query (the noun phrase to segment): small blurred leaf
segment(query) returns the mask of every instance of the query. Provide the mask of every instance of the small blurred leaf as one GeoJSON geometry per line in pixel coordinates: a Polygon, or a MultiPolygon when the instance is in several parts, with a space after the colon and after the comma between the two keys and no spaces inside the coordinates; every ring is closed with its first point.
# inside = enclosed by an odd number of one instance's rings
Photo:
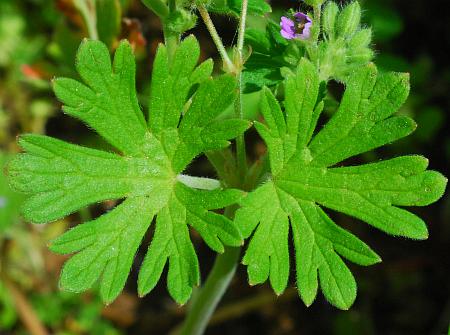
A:
{"type": "MultiPolygon", "coordinates": [[[[0,280],[0,330],[8,330],[12,328],[16,322],[17,316],[13,302],[6,288],[0,280]]],[[[0,223],[1,226],[1,220],[0,223]]]]}
{"type": "Polygon", "coordinates": [[[73,65],[73,59],[74,59],[80,43],[82,39],[82,35],[70,29],[65,19],[61,21],[54,27],[54,31],[51,43],[47,47],[47,51],[58,66],[59,74],[72,75],[76,72],[73,65]]]}
{"type": "MultiPolygon", "coordinates": [[[[218,0],[213,2],[209,8],[208,8],[210,12],[221,14],[230,15],[237,17],[239,17],[241,12],[242,0],[218,0]]],[[[248,14],[253,15],[263,15],[272,11],[270,5],[264,0],[248,0],[248,14]]]]}
{"type": "Polygon", "coordinates": [[[385,5],[380,2],[376,1],[370,1],[365,4],[366,9],[365,13],[367,16],[366,22],[368,20],[375,34],[376,40],[381,41],[388,41],[394,38],[400,34],[403,30],[403,23],[402,19],[398,13],[390,6],[385,5]]]}
{"type": "Polygon", "coordinates": [[[23,34],[25,26],[24,18],[19,15],[12,7],[2,3],[0,7],[0,66],[6,66],[11,62],[15,52],[21,43],[23,39],[23,34]]]}
{"type": "Polygon", "coordinates": [[[424,142],[430,142],[437,133],[442,127],[444,124],[444,113],[440,108],[430,107],[425,109],[416,116],[416,120],[418,125],[418,128],[415,135],[420,140],[424,142]]]}
{"type": "Polygon", "coordinates": [[[265,31],[252,28],[247,30],[245,38],[247,43],[252,48],[252,53],[245,65],[243,77],[245,88],[245,92],[248,93],[259,91],[262,87],[266,86],[270,87],[275,86],[283,80],[281,69],[286,66],[290,66],[285,57],[288,53],[292,51],[289,47],[287,41],[282,38],[279,32],[279,26],[273,21],[268,21],[267,26],[265,31]]]}
{"type": "Polygon", "coordinates": [[[97,24],[97,28],[100,40],[102,41],[110,47],[120,32],[121,20],[121,5],[119,0],[97,0],[96,2],[97,24]]]}

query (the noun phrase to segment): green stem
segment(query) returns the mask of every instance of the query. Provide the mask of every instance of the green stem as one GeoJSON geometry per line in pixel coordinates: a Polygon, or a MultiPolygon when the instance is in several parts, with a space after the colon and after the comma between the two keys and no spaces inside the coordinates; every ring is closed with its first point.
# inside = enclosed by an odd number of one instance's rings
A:
{"type": "Polygon", "coordinates": [[[185,320],[180,333],[182,335],[199,335],[203,334],[215,309],[229,285],[235,273],[240,254],[240,248],[226,248],[225,252],[217,256],[213,267],[205,283],[196,297],[194,303],[192,304],[187,317],[185,320]]]}
{"type": "Polygon", "coordinates": [[[167,49],[168,53],[169,62],[171,62],[174,56],[176,50],[180,41],[180,35],[170,30],[167,25],[166,21],[170,18],[170,14],[176,11],[176,0],[169,0],[167,6],[164,1],[160,0],[141,0],[144,5],[155,13],[159,17],[161,21],[163,26],[164,42],[167,49]]]}
{"type": "MultiPolygon", "coordinates": [[[[164,19],[163,21],[163,31],[164,35],[165,43],[168,53],[169,63],[172,61],[175,54],[177,48],[180,42],[180,38],[181,38],[180,34],[174,32],[167,28],[167,26],[164,22],[164,19]]],[[[177,8],[176,7],[176,0],[169,0],[168,5],[169,14],[175,12],[177,8]]]]}
{"type": "Polygon", "coordinates": [[[224,63],[224,67],[227,72],[234,73],[236,72],[235,66],[229,57],[227,52],[220,37],[217,32],[217,31],[205,6],[201,5],[198,6],[198,10],[213,40],[224,63]]]}
{"type": "Polygon", "coordinates": [[[197,189],[208,190],[213,190],[217,189],[221,187],[220,181],[215,179],[199,177],[192,176],[181,174],[177,176],[177,180],[184,184],[185,185],[191,188],[197,189]]]}
{"type": "Polygon", "coordinates": [[[244,43],[245,36],[246,24],[248,5],[248,0],[243,0],[242,3],[241,11],[241,15],[239,24],[238,37],[237,48],[240,55],[242,61],[242,54],[244,43]]]}
{"type": "MultiPolygon", "coordinates": [[[[242,179],[244,179],[247,173],[248,168],[247,163],[247,159],[244,134],[240,134],[236,139],[236,156],[237,166],[238,172],[243,183],[246,182],[242,179]]],[[[243,110],[243,104],[242,99],[243,91],[242,74],[239,70],[237,77],[237,84],[238,94],[235,101],[235,116],[240,119],[244,119],[243,110]]]]}
{"type": "MultiPolygon", "coordinates": [[[[248,0],[243,0],[242,2],[241,15],[239,25],[237,47],[238,62],[237,67],[238,94],[237,98],[235,102],[235,116],[240,119],[244,119],[243,108],[243,102],[242,100],[243,90],[242,71],[244,62],[243,59],[243,51],[245,35],[248,4],[248,0]]],[[[243,182],[248,170],[247,163],[247,159],[244,134],[242,134],[237,137],[236,141],[237,163],[237,167],[241,178],[243,182]]]]}
{"type": "MultiPolygon", "coordinates": [[[[233,248],[227,247],[224,253],[217,256],[213,267],[205,283],[192,303],[187,316],[181,328],[181,335],[199,335],[203,334],[215,309],[230,283],[235,273],[240,256],[240,248],[233,248]]],[[[238,95],[235,105],[235,111],[236,117],[243,119],[242,98],[242,78],[243,56],[243,49],[247,14],[248,0],[243,0],[239,27],[237,47],[237,64],[234,64],[238,81],[238,95]]],[[[244,178],[247,172],[247,166],[244,136],[242,135],[236,139],[237,151],[237,168],[240,175],[241,186],[245,184],[244,178]]],[[[223,45],[205,8],[200,6],[199,10],[220,52],[224,52],[223,45]]],[[[231,217],[234,215],[235,207],[228,207],[225,212],[226,216],[231,217]]],[[[225,52],[221,57],[225,60],[229,59],[225,52]]]]}
{"type": "Polygon", "coordinates": [[[164,37],[165,45],[167,49],[169,61],[169,63],[171,63],[174,57],[177,48],[180,41],[180,35],[167,30],[168,29],[164,28],[164,37]]]}

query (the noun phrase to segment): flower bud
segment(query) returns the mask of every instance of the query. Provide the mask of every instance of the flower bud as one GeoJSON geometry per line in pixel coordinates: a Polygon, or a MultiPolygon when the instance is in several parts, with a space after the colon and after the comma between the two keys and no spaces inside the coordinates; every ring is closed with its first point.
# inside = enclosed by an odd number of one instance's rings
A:
{"type": "Polygon", "coordinates": [[[326,0],[303,0],[306,4],[313,7],[317,7],[322,5],[325,1],[326,0]]]}
{"type": "Polygon", "coordinates": [[[360,48],[362,49],[353,50],[348,54],[347,61],[352,64],[366,64],[370,62],[373,58],[374,57],[374,53],[371,49],[367,48],[360,48]]]}
{"type": "Polygon", "coordinates": [[[280,33],[284,38],[289,40],[294,39],[306,40],[310,38],[311,34],[312,22],[311,18],[307,15],[301,12],[297,12],[292,15],[292,19],[282,16],[280,24],[281,29],[280,33]]]}
{"type": "Polygon", "coordinates": [[[339,11],[339,9],[336,3],[332,1],[331,1],[326,4],[326,5],[323,12],[322,19],[322,25],[323,31],[327,36],[330,40],[334,38],[336,22],[336,18],[339,11]]]}
{"type": "Polygon", "coordinates": [[[358,28],[360,24],[361,14],[361,9],[359,3],[355,1],[345,7],[341,12],[338,17],[337,22],[337,32],[338,36],[341,36],[345,38],[350,36],[354,34],[358,28]]]}
{"type": "Polygon", "coordinates": [[[351,38],[348,44],[349,47],[353,49],[354,48],[362,48],[367,47],[370,45],[372,38],[372,30],[369,28],[365,29],[363,29],[354,34],[351,38]]]}

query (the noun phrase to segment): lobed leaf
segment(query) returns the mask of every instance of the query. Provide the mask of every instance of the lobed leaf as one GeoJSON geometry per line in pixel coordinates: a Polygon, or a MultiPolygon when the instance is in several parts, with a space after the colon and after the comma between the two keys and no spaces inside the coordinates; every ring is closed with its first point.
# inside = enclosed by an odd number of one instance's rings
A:
{"type": "Polygon", "coordinates": [[[313,160],[312,165],[327,166],[333,165],[345,159],[387,144],[410,134],[416,127],[415,122],[407,117],[391,117],[405,101],[409,93],[409,76],[405,74],[390,73],[377,75],[376,67],[372,64],[359,71],[350,79],[338,110],[327,124],[314,138],[309,146],[313,160]]]}
{"type": "MultiPolygon", "coordinates": [[[[161,211],[157,218],[155,234],[141,268],[138,281],[138,291],[141,296],[151,291],[157,283],[167,261],[169,262],[168,285],[169,292],[179,304],[183,304],[187,301],[191,294],[193,286],[198,285],[200,279],[197,256],[190,240],[186,222],[192,225],[212,249],[219,252],[224,252],[223,243],[230,246],[238,246],[242,244],[242,240],[239,230],[233,225],[231,221],[218,214],[208,211],[209,206],[204,204],[204,199],[208,198],[206,192],[190,189],[183,185],[178,183],[172,196],[168,203],[161,211]]],[[[234,190],[228,190],[224,191],[216,190],[213,199],[223,193],[220,203],[214,203],[213,208],[224,207],[236,202],[240,198],[241,192],[234,190]]]]}
{"type": "Polygon", "coordinates": [[[194,86],[204,81],[210,77],[213,67],[213,62],[209,59],[197,67],[197,63],[200,56],[200,48],[198,43],[194,36],[188,36],[178,48],[170,65],[166,47],[163,45],[159,45],[155,58],[152,75],[152,83],[149,110],[149,119],[148,123],[152,132],[157,136],[164,130],[177,128],[185,105],[194,86]]]}
{"type": "Polygon", "coordinates": [[[167,284],[169,292],[176,301],[182,304],[186,302],[190,296],[192,291],[192,287],[199,284],[200,278],[198,260],[191,241],[190,241],[188,229],[185,224],[186,220],[186,208],[178,200],[175,196],[172,196],[168,203],[160,212],[156,221],[156,227],[154,236],[139,272],[138,287],[139,294],[143,296],[153,289],[159,279],[167,261],[169,261],[169,268],[167,280],[167,284]]]}
{"type": "Polygon", "coordinates": [[[290,224],[294,240],[298,291],[307,306],[315,300],[319,286],[330,303],[342,309],[348,309],[356,298],[356,283],[350,271],[343,261],[342,257],[361,265],[369,265],[379,262],[380,258],[365,244],[356,237],[338,226],[326,215],[321,206],[350,215],[390,234],[424,240],[428,235],[426,225],[420,218],[397,206],[425,206],[439,199],[444,192],[447,180],[440,173],[426,170],[429,162],[421,156],[405,156],[375,163],[346,167],[330,167],[345,159],[389,143],[414,131],[415,123],[407,117],[391,116],[405,101],[409,91],[408,75],[392,73],[378,74],[374,65],[370,65],[356,72],[349,80],[339,108],[326,125],[311,139],[323,106],[320,98],[317,71],[312,64],[303,59],[299,64],[296,74],[286,80],[284,111],[270,91],[264,89],[261,101],[261,109],[266,124],[256,123],[257,130],[267,144],[272,176],[268,181],[241,200],[241,207],[236,214],[235,221],[240,228],[244,237],[252,236],[243,260],[248,267],[249,284],[263,283],[269,278],[272,286],[278,295],[286,286],[289,273],[288,237],[290,224]]]}
{"type": "Polygon", "coordinates": [[[188,37],[179,45],[170,62],[165,46],[159,46],[153,69],[149,121],[148,126],[136,99],[134,58],[128,42],[121,42],[115,54],[112,65],[107,47],[99,41],[84,41],[77,54],[77,69],[84,83],[64,78],[54,80],[55,93],[64,104],[65,112],[82,120],[95,130],[120,151],[122,155],[83,147],[41,135],[23,135],[18,142],[25,152],[14,157],[8,168],[10,182],[14,189],[29,195],[23,207],[23,212],[27,220],[40,223],[56,220],[91,204],[106,200],[125,199],[115,209],[97,219],[77,226],[52,242],[51,250],[62,254],[75,253],[64,265],[60,283],[63,288],[78,292],[88,289],[99,279],[101,296],[105,302],[112,302],[123,289],[138,248],[154,217],[156,217],[155,233],[139,273],[138,290],[141,295],[148,293],[157,283],[164,267],[168,261],[167,285],[171,295],[178,303],[184,303],[190,297],[193,286],[199,283],[199,269],[198,260],[190,238],[188,225],[192,226],[213,250],[223,252],[224,245],[237,246],[242,244],[241,234],[233,222],[212,210],[221,209],[238,201],[243,194],[236,190],[196,190],[184,184],[187,176],[180,174],[195,157],[206,150],[226,148],[231,140],[250,126],[250,122],[230,119],[219,122],[214,119],[234,101],[237,87],[235,79],[229,75],[211,79],[212,61],[207,61],[198,66],[199,47],[195,37],[188,37]]]}
{"type": "MultiPolygon", "coordinates": [[[[271,87],[275,86],[281,83],[283,79],[281,72],[281,68],[288,68],[292,66],[289,60],[289,51],[290,53],[289,43],[280,34],[279,22],[268,19],[266,29],[264,32],[254,28],[247,28],[245,35],[245,42],[252,48],[252,52],[245,64],[245,68],[243,72],[243,81],[245,85],[244,89],[246,93],[260,91],[264,86],[271,87]]],[[[295,59],[296,65],[299,59],[295,59]]]]}
{"type": "Polygon", "coordinates": [[[147,138],[148,144],[151,148],[150,153],[153,159],[134,157],[129,158],[98,150],[83,147],[42,135],[24,135],[19,138],[19,145],[27,152],[17,155],[10,163],[8,169],[11,185],[15,190],[32,195],[25,203],[22,210],[26,220],[38,223],[43,223],[59,219],[80,209],[90,204],[109,199],[120,199],[131,195],[135,196],[153,194],[146,202],[157,211],[167,199],[171,186],[175,177],[170,170],[170,162],[158,142],[148,134],[147,138]]]}
{"type": "Polygon", "coordinates": [[[154,210],[149,206],[145,197],[134,197],[126,200],[120,205],[108,213],[95,220],[77,226],[52,242],[50,248],[54,252],[64,254],[78,252],[65,263],[61,274],[60,286],[64,289],[76,292],[81,292],[90,288],[97,279],[101,276],[100,294],[104,302],[108,303],[114,300],[123,289],[135,255],[143,237],[149,226],[154,215],[154,210]]]}
{"type": "Polygon", "coordinates": [[[83,121],[94,129],[110,143],[123,153],[129,155],[141,155],[141,148],[145,139],[146,128],[145,121],[137,100],[135,86],[135,64],[130,43],[122,41],[116,51],[113,64],[111,64],[109,52],[106,46],[101,41],[84,40],[81,45],[77,54],[76,69],[86,84],[67,78],[54,79],[53,86],[56,96],[64,105],[64,112],[83,121]]]}

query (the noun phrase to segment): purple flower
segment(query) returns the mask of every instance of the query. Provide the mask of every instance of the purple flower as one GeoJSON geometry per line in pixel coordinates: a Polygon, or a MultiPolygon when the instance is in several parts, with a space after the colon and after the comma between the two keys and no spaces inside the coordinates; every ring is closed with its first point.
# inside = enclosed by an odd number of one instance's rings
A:
{"type": "Polygon", "coordinates": [[[293,15],[293,20],[283,16],[280,23],[281,29],[281,34],[284,38],[289,40],[292,39],[298,39],[305,40],[310,37],[312,22],[311,18],[302,12],[298,12],[293,15]]]}

